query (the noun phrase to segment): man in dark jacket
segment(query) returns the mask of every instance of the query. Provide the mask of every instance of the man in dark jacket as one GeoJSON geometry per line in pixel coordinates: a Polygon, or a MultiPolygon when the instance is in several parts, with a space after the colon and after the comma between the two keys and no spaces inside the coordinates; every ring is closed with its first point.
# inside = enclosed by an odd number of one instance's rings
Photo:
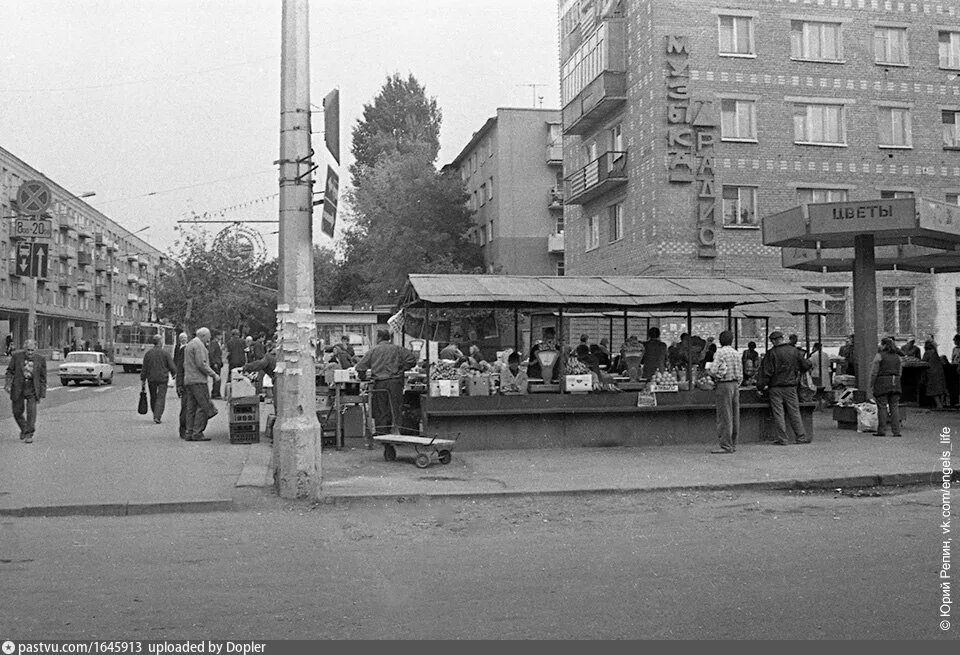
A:
{"type": "Polygon", "coordinates": [[[184,375],[184,348],[188,342],[188,338],[186,332],[181,332],[178,336],[178,342],[175,350],[174,361],[176,371],[175,378],[176,378],[175,385],[177,395],[180,400],[179,425],[179,435],[181,439],[186,439],[187,421],[187,402],[184,396],[185,392],[184,375]]]}
{"type": "MultiPolygon", "coordinates": [[[[213,332],[210,343],[208,347],[209,364],[213,371],[220,375],[222,367],[222,350],[219,341],[219,332],[213,332]]],[[[220,389],[221,385],[219,382],[214,384],[211,393],[211,399],[221,399],[222,397],[220,389]]]]}
{"type": "Polygon", "coordinates": [[[140,375],[142,383],[148,387],[150,403],[153,414],[154,423],[160,424],[165,405],[165,401],[170,375],[177,377],[177,369],[172,356],[162,348],[162,335],[153,335],[152,340],[154,345],[144,356],[140,375]]]}
{"type": "Polygon", "coordinates": [[[246,363],[246,355],[245,351],[246,345],[243,339],[241,339],[239,329],[232,329],[230,338],[225,345],[227,352],[227,362],[229,370],[241,367],[246,363]]]}
{"type": "Polygon", "coordinates": [[[377,331],[378,341],[376,346],[366,353],[356,365],[356,370],[363,375],[369,370],[370,376],[373,380],[371,396],[372,413],[377,434],[388,434],[391,429],[400,427],[401,406],[403,398],[404,372],[414,367],[418,361],[417,354],[405,348],[391,343],[391,336],[389,331],[381,329],[377,331]]]}
{"type": "Polygon", "coordinates": [[[20,429],[20,439],[26,443],[33,443],[38,402],[46,395],[46,359],[37,353],[35,340],[29,338],[24,345],[24,350],[14,352],[6,371],[5,390],[9,391],[12,402],[13,415],[20,429]]]}
{"type": "Polygon", "coordinates": [[[785,415],[790,422],[798,444],[810,443],[810,439],[806,436],[800,413],[798,394],[797,390],[801,375],[813,366],[806,360],[795,346],[785,341],[783,332],[775,331],[770,334],[770,339],[773,346],[764,356],[760,364],[757,386],[758,390],[767,392],[777,432],[776,438],[773,443],[779,445],[787,445],[785,415]]]}

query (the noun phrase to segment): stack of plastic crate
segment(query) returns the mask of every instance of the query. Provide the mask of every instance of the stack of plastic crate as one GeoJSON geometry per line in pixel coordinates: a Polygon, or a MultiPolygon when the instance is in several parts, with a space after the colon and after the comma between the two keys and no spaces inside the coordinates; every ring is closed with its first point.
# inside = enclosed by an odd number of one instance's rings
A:
{"type": "Polygon", "coordinates": [[[229,431],[231,444],[241,444],[258,443],[260,438],[259,400],[258,396],[246,396],[248,397],[231,398],[229,405],[229,431]]]}

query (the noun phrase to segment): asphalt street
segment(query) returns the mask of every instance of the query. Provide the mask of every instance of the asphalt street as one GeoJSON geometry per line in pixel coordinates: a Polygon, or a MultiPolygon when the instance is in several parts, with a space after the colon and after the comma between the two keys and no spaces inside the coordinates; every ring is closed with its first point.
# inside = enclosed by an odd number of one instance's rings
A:
{"type": "MultiPolygon", "coordinates": [[[[41,401],[39,412],[43,412],[44,407],[55,407],[89,398],[96,394],[110,394],[124,388],[140,385],[139,373],[122,373],[119,367],[114,372],[114,379],[112,384],[98,387],[91,383],[71,384],[65,387],[60,384],[59,378],[54,371],[48,371],[48,388],[47,397],[41,401]]],[[[8,396],[5,392],[0,399],[0,420],[12,417],[11,403],[8,396]]],[[[175,397],[175,391],[171,388],[168,392],[168,400],[175,397]]]]}
{"type": "Polygon", "coordinates": [[[0,522],[0,635],[16,639],[91,638],[345,639],[526,638],[761,638],[956,639],[960,628],[939,629],[940,495],[933,487],[903,492],[885,488],[855,495],[845,493],[674,492],[624,496],[536,497],[337,506],[288,503],[260,490],[248,490],[240,512],[126,517],[10,518],[0,522]]]}

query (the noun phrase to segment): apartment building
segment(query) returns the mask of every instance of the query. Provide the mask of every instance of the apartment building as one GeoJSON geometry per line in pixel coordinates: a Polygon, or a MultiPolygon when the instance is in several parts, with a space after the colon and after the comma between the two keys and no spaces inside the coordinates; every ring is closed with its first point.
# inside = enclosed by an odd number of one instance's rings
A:
{"type": "Polygon", "coordinates": [[[27,324],[31,303],[36,313],[35,335],[40,349],[57,350],[77,339],[106,344],[114,321],[146,321],[157,318],[155,292],[160,273],[168,262],[162,252],[94,208],[6,150],[0,148],[0,305],[0,323],[13,337],[13,343],[19,346],[28,338],[27,324]],[[36,280],[33,304],[30,297],[34,285],[28,278],[17,275],[15,256],[18,240],[12,232],[13,218],[17,216],[16,198],[20,185],[27,180],[41,180],[51,189],[52,201],[45,217],[52,220],[53,233],[49,251],[48,276],[36,280]]]}
{"type": "Polygon", "coordinates": [[[468,204],[475,213],[471,238],[481,247],[487,272],[516,275],[564,275],[564,251],[563,162],[559,111],[533,108],[498,108],[495,116],[487,120],[444,171],[459,172],[469,196],[468,204]]]}
{"type": "MultiPolygon", "coordinates": [[[[836,343],[853,328],[851,275],[784,270],[780,250],[762,245],[761,217],[805,203],[915,196],[960,204],[960,2],[856,0],[559,0],[561,94],[564,141],[566,264],[570,274],[735,275],[796,281],[834,297],[829,306],[839,313],[826,319],[826,341],[836,343]]],[[[942,349],[960,329],[960,276],[881,272],[877,281],[880,331],[900,337],[935,335],[942,349]]]]}

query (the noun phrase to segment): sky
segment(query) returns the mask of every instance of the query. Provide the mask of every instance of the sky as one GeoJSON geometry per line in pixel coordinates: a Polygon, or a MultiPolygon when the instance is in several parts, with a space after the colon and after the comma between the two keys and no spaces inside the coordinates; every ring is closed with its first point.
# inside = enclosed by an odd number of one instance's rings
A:
{"type": "MultiPolygon", "coordinates": [[[[177,221],[196,216],[228,220],[277,219],[279,135],[281,0],[0,0],[0,145],[74,194],[96,192],[85,201],[131,231],[151,226],[139,235],[164,251],[174,247],[177,221]]],[[[443,114],[438,165],[448,164],[499,106],[559,108],[557,0],[310,0],[310,58],[314,149],[323,153],[321,100],[334,86],[340,89],[341,189],[348,178],[350,135],[366,103],[371,103],[390,74],[413,74],[437,100],[443,114]]],[[[276,256],[276,224],[247,224],[261,233],[267,255],[276,256]]],[[[319,232],[319,212],[314,212],[315,243],[335,247],[338,243],[319,232]]],[[[314,191],[323,189],[322,173],[314,191]]],[[[213,233],[226,225],[208,226],[213,233]]]]}

